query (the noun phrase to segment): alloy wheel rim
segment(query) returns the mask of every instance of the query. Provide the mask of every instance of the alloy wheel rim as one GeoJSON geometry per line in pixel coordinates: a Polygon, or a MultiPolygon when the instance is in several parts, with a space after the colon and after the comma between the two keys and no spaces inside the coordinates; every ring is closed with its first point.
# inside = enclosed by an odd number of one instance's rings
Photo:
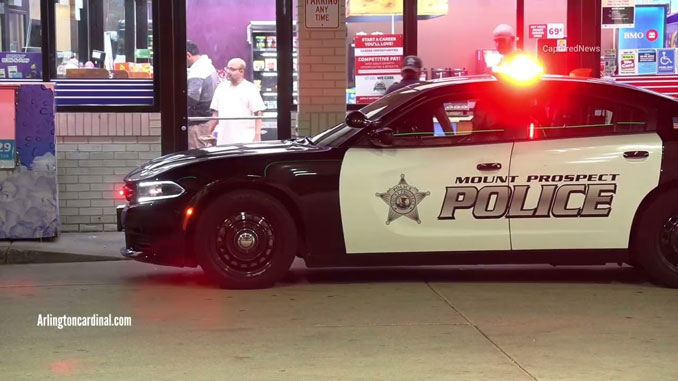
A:
{"type": "Polygon", "coordinates": [[[270,266],[273,251],[276,240],[273,228],[267,219],[255,213],[241,212],[231,216],[223,221],[217,228],[216,246],[219,260],[224,268],[232,272],[237,272],[247,276],[253,276],[263,271],[270,266]]]}

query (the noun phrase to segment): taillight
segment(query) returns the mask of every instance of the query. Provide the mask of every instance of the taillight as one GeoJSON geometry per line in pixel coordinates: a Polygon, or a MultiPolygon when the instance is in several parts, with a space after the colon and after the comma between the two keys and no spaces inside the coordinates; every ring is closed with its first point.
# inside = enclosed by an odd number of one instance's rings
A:
{"type": "Polygon", "coordinates": [[[134,200],[136,192],[135,187],[132,183],[132,185],[128,184],[125,184],[122,189],[121,188],[120,194],[125,197],[125,198],[128,202],[132,202],[134,200]]]}

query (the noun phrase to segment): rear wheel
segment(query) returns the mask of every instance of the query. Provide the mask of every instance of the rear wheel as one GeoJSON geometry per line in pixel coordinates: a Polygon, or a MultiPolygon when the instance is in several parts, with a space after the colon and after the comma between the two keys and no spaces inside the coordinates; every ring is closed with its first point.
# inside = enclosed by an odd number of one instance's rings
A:
{"type": "Polygon", "coordinates": [[[270,287],[287,273],[296,253],[297,241],[296,227],[286,208],[274,198],[262,192],[256,191],[238,191],[221,196],[205,207],[198,220],[194,239],[197,258],[204,271],[224,288],[259,288],[270,287]]]}
{"type": "Polygon", "coordinates": [[[635,257],[652,278],[657,282],[669,287],[678,288],[678,201],[672,193],[665,193],[654,200],[643,213],[638,223],[638,230],[633,248],[635,257]]]}

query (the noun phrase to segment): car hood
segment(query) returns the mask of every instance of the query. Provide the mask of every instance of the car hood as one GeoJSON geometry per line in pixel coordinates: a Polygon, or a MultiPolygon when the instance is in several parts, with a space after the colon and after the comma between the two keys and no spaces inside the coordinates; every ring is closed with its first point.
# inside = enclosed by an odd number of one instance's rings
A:
{"type": "Polygon", "coordinates": [[[280,141],[270,141],[254,143],[228,145],[213,147],[209,147],[174,153],[159,157],[148,162],[137,168],[128,174],[124,181],[137,181],[147,179],[155,176],[174,168],[203,161],[231,157],[239,157],[255,155],[283,153],[288,152],[304,152],[322,150],[323,148],[314,145],[303,139],[299,139],[294,141],[290,140],[280,141]]]}

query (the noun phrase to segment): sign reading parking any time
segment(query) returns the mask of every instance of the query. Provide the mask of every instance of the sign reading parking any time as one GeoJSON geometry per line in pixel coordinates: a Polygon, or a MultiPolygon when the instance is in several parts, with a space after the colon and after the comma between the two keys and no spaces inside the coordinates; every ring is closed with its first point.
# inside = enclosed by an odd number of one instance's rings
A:
{"type": "Polygon", "coordinates": [[[307,29],[337,29],[339,26],[339,0],[305,0],[305,25],[307,29]]]}

